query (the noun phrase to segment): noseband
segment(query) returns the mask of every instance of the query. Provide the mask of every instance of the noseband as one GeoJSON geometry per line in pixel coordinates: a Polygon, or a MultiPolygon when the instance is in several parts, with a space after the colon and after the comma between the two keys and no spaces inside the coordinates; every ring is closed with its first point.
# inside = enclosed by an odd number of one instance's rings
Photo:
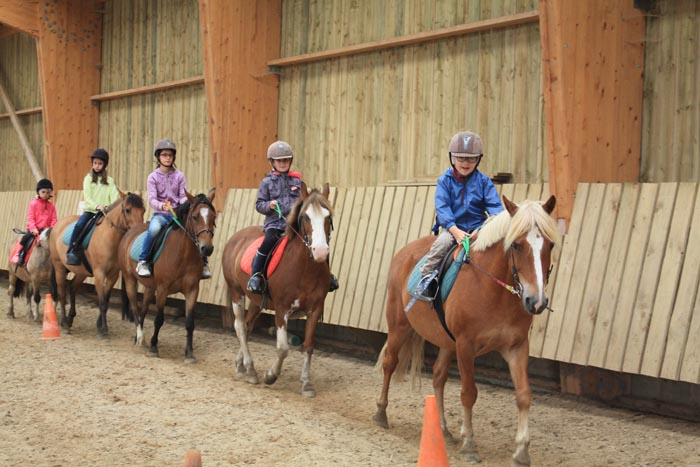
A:
{"type": "MultiPolygon", "coordinates": [[[[300,214],[297,219],[297,227],[296,229],[287,223],[294,232],[300,239],[305,245],[309,252],[309,256],[313,257],[312,249],[312,245],[305,228],[304,229],[303,219],[304,217],[308,218],[307,214],[300,214]]],[[[331,235],[334,228],[332,217],[333,216],[329,214],[330,231],[327,236],[327,242],[330,243],[331,235]]],[[[303,205],[299,212],[303,212],[303,205]]]]}

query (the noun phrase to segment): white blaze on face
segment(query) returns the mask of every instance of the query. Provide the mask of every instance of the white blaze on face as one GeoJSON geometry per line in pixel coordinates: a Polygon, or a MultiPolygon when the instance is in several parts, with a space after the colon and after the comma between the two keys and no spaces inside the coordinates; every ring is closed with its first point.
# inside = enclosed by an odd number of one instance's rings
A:
{"type": "Polygon", "coordinates": [[[200,210],[200,214],[205,225],[208,225],[208,217],[210,213],[210,212],[209,208],[205,206],[205,207],[200,210]]]}
{"type": "Polygon", "coordinates": [[[544,276],[542,266],[542,261],[541,256],[544,243],[544,239],[538,229],[532,229],[526,238],[531,247],[533,254],[534,267],[536,272],[537,284],[539,292],[539,301],[542,302],[544,298],[544,276]]]}
{"type": "Polygon", "coordinates": [[[326,239],[325,226],[325,219],[331,214],[326,208],[315,209],[314,206],[310,206],[305,213],[310,221],[312,233],[311,240],[311,250],[315,261],[320,262],[325,261],[329,252],[329,247],[326,239]]]}

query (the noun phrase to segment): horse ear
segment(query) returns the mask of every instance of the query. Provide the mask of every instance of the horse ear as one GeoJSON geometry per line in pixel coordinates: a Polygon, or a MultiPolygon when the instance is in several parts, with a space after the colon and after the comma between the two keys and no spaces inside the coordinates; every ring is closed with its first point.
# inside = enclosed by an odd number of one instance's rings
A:
{"type": "Polygon", "coordinates": [[[210,189],[207,195],[207,198],[210,200],[208,201],[213,201],[215,197],[216,188],[214,187],[210,189]]]}
{"type": "Polygon", "coordinates": [[[189,191],[185,190],[185,193],[187,198],[191,203],[194,202],[194,197],[189,191]]]}
{"type": "Polygon", "coordinates": [[[329,199],[330,191],[330,187],[328,182],[325,182],[323,186],[322,194],[324,198],[329,199]]]}
{"type": "Polygon", "coordinates": [[[504,205],[506,209],[509,213],[512,218],[516,213],[518,209],[518,206],[514,203],[509,200],[505,195],[503,195],[503,199],[504,205]]]}
{"type": "Polygon", "coordinates": [[[551,195],[549,199],[542,205],[543,209],[550,215],[553,211],[556,205],[556,199],[554,195],[551,195]]]}
{"type": "Polygon", "coordinates": [[[308,191],[306,183],[303,180],[301,183],[301,199],[304,200],[308,195],[308,191]]]}
{"type": "Polygon", "coordinates": [[[128,193],[126,193],[118,189],[119,196],[120,196],[122,200],[126,199],[126,198],[128,195],[128,193]]]}

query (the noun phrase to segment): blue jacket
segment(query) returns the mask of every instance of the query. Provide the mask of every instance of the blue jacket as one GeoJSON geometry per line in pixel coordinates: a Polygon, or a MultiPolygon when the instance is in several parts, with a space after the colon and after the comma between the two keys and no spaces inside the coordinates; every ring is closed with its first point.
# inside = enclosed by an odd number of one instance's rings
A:
{"type": "Polygon", "coordinates": [[[470,231],[481,226],[487,218],[485,211],[494,216],[504,210],[496,189],[493,183],[487,176],[475,169],[467,178],[465,182],[460,181],[454,176],[453,169],[449,168],[438,178],[435,200],[437,223],[433,230],[437,231],[438,225],[444,229],[448,229],[455,225],[465,231],[470,231]]]}
{"type": "Polygon", "coordinates": [[[258,191],[256,203],[256,210],[260,213],[266,216],[263,227],[264,231],[272,228],[282,230],[286,229],[286,217],[290,212],[301,193],[301,174],[297,172],[280,173],[272,170],[261,182],[258,191]],[[276,211],[270,209],[270,202],[276,199],[284,217],[281,219],[276,211]]]}

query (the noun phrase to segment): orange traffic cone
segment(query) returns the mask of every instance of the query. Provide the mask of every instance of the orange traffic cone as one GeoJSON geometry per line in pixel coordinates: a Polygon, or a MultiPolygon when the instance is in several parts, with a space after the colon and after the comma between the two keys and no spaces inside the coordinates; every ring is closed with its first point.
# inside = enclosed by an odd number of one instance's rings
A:
{"type": "Polygon", "coordinates": [[[60,337],[60,331],[57,322],[53,300],[51,294],[46,294],[45,301],[44,315],[43,320],[42,339],[56,339],[60,337]]]}
{"type": "Polygon", "coordinates": [[[418,463],[418,467],[445,467],[449,466],[445,440],[440,426],[436,400],[434,395],[428,395],[426,397],[423,428],[422,431],[418,463]]]}
{"type": "Polygon", "coordinates": [[[185,467],[202,467],[201,453],[197,450],[188,450],[185,454],[185,467]]]}

